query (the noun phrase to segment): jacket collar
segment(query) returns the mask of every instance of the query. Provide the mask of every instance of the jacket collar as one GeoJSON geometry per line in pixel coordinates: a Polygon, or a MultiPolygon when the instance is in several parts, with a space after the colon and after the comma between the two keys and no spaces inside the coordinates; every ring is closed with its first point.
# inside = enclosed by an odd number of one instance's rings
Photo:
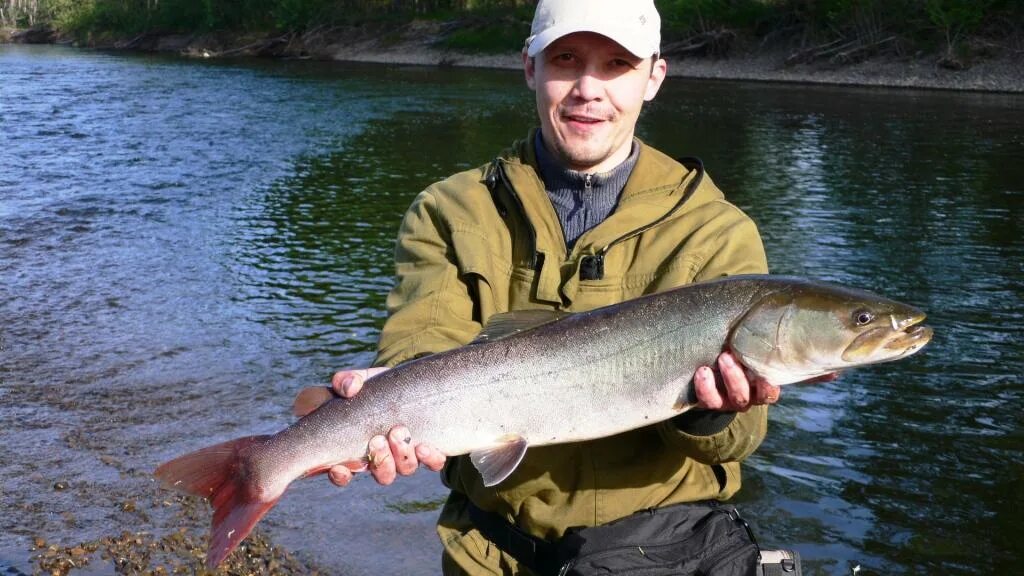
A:
{"type": "Polygon", "coordinates": [[[583,257],[601,253],[622,238],[660,219],[685,213],[700,205],[723,197],[712,185],[700,185],[681,206],[680,201],[694,180],[703,175],[638,140],[640,149],[636,164],[625,186],[615,209],[607,219],[580,237],[572,251],[567,250],[560,222],[540,177],[533,143],[537,128],[524,139],[517,142],[498,159],[508,184],[533,228],[537,253],[543,256],[544,265],[538,270],[537,298],[559,304],[572,300],[579,287],[579,267],[583,257]]]}

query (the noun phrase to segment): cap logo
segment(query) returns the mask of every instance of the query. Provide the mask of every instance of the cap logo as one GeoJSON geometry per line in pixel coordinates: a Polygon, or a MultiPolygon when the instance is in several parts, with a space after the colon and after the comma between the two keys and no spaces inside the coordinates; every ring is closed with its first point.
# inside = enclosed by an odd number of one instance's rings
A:
{"type": "Polygon", "coordinates": [[[640,15],[639,20],[641,24],[641,25],[645,25],[647,23],[647,19],[645,15],[640,15]]]}

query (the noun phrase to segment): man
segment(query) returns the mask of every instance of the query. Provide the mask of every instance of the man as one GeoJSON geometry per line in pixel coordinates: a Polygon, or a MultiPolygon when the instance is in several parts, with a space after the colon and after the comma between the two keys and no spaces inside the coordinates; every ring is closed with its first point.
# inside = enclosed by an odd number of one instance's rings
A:
{"type": "MultiPolygon", "coordinates": [[[[491,315],[515,309],[586,310],[673,287],[726,275],[767,272],[763,247],[753,222],[724,199],[697,161],[680,163],[633,138],[642,104],[654,98],[666,76],[667,64],[659,55],[660,18],[651,0],[541,0],[522,56],[526,82],[535,93],[540,127],[491,163],[432,185],[418,196],[403,219],[396,250],[397,284],[387,300],[390,315],[381,334],[376,368],[338,372],[333,379],[334,390],[346,397],[356,394],[366,378],[390,366],[469,343],[491,315]]],[[[668,422],[595,441],[530,449],[516,471],[499,485],[486,489],[467,457],[449,459],[428,446],[414,444],[415,431],[399,426],[369,442],[369,470],[382,485],[415,471],[419,464],[438,471],[452,492],[439,518],[445,575],[550,572],[536,557],[508,549],[507,531],[521,531],[541,547],[560,540],[571,527],[604,525],[639,511],[682,503],[728,499],[741,487],[739,462],[756,449],[766,433],[766,405],[778,400],[779,389],[760,382],[749,382],[734,357],[724,352],[717,361],[718,374],[704,366],[694,376],[700,408],[668,422]]],[[[332,468],[330,480],[343,487],[361,466],[332,468]]]]}

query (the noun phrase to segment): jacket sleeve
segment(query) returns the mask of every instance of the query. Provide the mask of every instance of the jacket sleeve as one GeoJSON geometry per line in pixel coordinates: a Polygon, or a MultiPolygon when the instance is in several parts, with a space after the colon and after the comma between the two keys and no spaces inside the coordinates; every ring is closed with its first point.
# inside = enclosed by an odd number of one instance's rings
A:
{"type": "Polygon", "coordinates": [[[386,303],[389,315],[381,333],[375,366],[393,366],[414,358],[450,349],[468,343],[482,328],[473,318],[474,301],[468,285],[460,278],[449,227],[443,218],[432,190],[428,189],[417,196],[404,218],[399,231],[395,252],[396,284],[388,296],[386,303]]]}
{"type": "MultiPolygon", "coordinates": [[[[690,411],[661,424],[659,432],[668,444],[676,447],[685,455],[705,464],[717,464],[742,460],[754,452],[763,440],[767,430],[767,406],[755,406],[744,413],[729,413],[705,411],[690,411]]],[[[767,273],[767,262],[762,242],[753,221],[730,205],[730,212],[741,217],[734,218],[731,225],[723,227],[715,241],[709,243],[708,252],[703,260],[704,264],[695,275],[694,282],[710,280],[727,275],[767,273]]]]}

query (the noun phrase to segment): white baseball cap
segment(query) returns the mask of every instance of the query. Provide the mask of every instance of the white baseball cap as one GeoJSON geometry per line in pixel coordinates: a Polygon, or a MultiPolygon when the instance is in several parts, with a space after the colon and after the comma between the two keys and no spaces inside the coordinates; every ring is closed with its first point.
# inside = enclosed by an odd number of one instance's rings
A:
{"type": "Polygon", "coordinates": [[[577,32],[592,32],[608,37],[639,58],[646,58],[660,52],[660,17],[652,0],[540,0],[535,12],[530,35],[526,40],[527,56],[534,57],[559,38],[577,32]]]}

